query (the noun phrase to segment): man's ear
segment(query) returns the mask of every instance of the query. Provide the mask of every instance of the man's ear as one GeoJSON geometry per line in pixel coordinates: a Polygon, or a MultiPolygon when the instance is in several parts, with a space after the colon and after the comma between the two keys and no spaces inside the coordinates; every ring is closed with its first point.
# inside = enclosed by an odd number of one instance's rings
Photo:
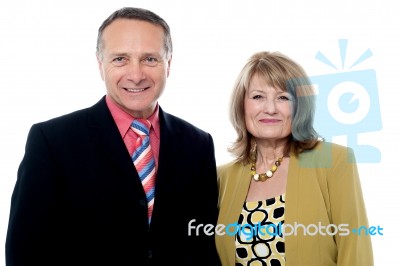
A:
{"type": "Polygon", "coordinates": [[[103,67],[103,63],[101,57],[102,56],[97,53],[96,54],[96,58],[98,63],[98,66],[102,80],[104,81],[103,67]]]}
{"type": "Polygon", "coordinates": [[[167,62],[167,76],[168,78],[170,73],[170,69],[172,58],[172,53],[169,57],[168,61],[167,62]]]}

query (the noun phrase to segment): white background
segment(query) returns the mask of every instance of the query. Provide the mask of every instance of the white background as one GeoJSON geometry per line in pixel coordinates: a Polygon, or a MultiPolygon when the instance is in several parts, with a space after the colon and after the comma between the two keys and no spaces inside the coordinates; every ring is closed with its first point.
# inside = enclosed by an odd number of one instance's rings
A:
{"type": "MultiPolygon", "coordinates": [[[[195,1],[160,0],[132,1],[43,1],[1,1],[0,8],[0,246],[5,240],[11,195],[16,178],[17,169],[24,152],[24,146],[29,128],[34,123],[90,106],[99,100],[106,92],[98,71],[95,56],[95,46],[98,28],[104,19],[115,10],[124,6],[136,6],[150,9],[163,17],[171,27],[174,46],[171,74],[165,92],[159,102],[166,111],[184,118],[211,133],[214,138],[218,165],[232,159],[225,149],[236,136],[229,122],[227,108],[233,82],[248,56],[260,50],[279,51],[289,56],[301,64],[309,75],[339,73],[314,58],[319,50],[340,67],[338,39],[348,39],[348,63],[354,62],[366,49],[371,49],[374,55],[353,70],[372,69],[376,71],[383,127],[382,131],[359,135],[360,142],[380,148],[382,155],[381,163],[358,165],[370,224],[383,227],[384,236],[372,236],[376,265],[395,265],[400,245],[394,216],[398,209],[399,195],[398,166],[399,132],[397,128],[399,109],[399,40],[400,20],[393,1],[317,1],[270,1],[266,0],[236,1],[211,0],[195,1]]],[[[4,263],[4,252],[0,250],[0,264],[4,263]]]]}

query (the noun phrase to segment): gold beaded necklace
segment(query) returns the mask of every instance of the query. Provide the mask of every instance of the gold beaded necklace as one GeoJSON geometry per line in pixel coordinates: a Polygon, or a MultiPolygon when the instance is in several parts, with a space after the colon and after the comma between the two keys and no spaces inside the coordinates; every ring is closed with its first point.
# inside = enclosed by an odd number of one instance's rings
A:
{"type": "Polygon", "coordinates": [[[282,157],[278,158],[275,162],[271,169],[265,172],[266,173],[257,174],[256,171],[256,164],[255,159],[251,164],[251,176],[256,182],[261,181],[263,182],[272,177],[280,165],[283,159],[283,155],[282,157]]]}

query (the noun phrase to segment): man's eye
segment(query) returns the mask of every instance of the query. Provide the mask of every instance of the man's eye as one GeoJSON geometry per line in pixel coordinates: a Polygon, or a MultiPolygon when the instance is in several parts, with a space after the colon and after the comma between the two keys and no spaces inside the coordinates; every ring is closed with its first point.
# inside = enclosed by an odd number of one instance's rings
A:
{"type": "Polygon", "coordinates": [[[115,64],[120,65],[126,62],[126,58],[122,57],[118,57],[114,58],[112,62],[115,64]]]}
{"type": "Polygon", "coordinates": [[[158,63],[158,59],[153,57],[146,57],[143,61],[146,65],[153,66],[157,65],[158,63]]]}

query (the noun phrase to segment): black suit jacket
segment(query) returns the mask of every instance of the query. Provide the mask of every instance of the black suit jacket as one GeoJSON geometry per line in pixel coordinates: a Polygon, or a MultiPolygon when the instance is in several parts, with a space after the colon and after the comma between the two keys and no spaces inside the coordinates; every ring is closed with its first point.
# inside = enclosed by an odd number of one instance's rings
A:
{"type": "Polygon", "coordinates": [[[155,201],[151,227],[148,226],[146,198],[140,180],[104,98],[92,107],[41,123],[33,125],[29,133],[24,157],[19,167],[17,181],[13,192],[6,244],[6,258],[7,266],[18,265],[186,265],[219,265],[213,235],[209,236],[200,229],[198,237],[193,229],[189,237],[188,224],[193,219],[197,220],[191,225],[208,224],[215,224],[217,220],[217,185],[213,138],[207,133],[180,119],[165,112],[160,108],[160,142],[159,165],[156,182],[155,201]]]}

